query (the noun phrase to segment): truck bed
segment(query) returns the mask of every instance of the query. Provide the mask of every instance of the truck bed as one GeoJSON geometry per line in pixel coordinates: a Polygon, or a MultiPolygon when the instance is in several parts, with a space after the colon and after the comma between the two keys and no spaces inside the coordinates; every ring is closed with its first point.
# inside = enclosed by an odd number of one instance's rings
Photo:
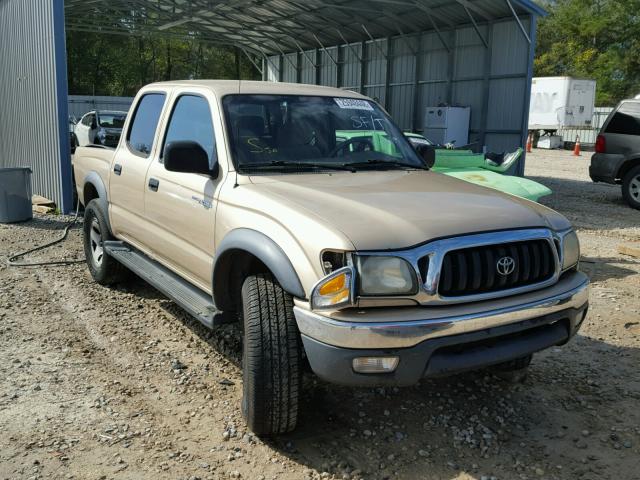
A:
{"type": "Polygon", "coordinates": [[[84,206],[84,186],[86,182],[86,178],[89,172],[96,172],[101,178],[104,185],[108,185],[109,176],[109,172],[115,153],[116,149],[114,148],[95,145],[78,147],[72,157],[72,162],[75,181],[79,198],[84,206]]]}

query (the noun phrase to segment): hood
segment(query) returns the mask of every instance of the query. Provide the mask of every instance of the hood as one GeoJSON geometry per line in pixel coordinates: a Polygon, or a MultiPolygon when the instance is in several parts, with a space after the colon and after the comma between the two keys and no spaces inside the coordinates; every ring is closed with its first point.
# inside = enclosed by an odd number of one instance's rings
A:
{"type": "Polygon", "coordinates": [[[253,188],[293,208],[303,209],[314,214],[330,226],[343,233],[358,250],[380,250],[408,248],[437,238],[498,230],[543,227],[559,230],[570,228],[570,224],[564,217],[552,210],[530,201],[429,171],[393,171],[263,176],[251,176],[253,188]]]}

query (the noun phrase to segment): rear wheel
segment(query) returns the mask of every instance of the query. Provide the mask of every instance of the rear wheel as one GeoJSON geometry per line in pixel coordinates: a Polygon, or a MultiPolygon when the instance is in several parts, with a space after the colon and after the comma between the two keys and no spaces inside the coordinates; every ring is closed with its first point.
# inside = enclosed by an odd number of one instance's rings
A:
{"type": "Polygon", "coordinates": [[[623,178],[622,189],[623,199],[633,208],[640,209],[640,164],[630,170],[623,178]]]}
{"type": "Polygon", "coordinates": [[[126,270],[124,266],[108,255],[104,249],[104,242],[113,239],[108,227],[105,214],[96,200],[92,200],[88,204],[85,209],[83,231],[84,229],[84,248],[87,266],[94,280],[103,285],[108,285],[116,283],[124,279],[126,274],[126,270]]]}
{"type": "Polygon", "coordinates": [[[291,431],[296,427],[298,412],[298,398],[301,387],[301,341],[293,313],[293,301],[291,295],[285,292],[275,278],[269,272],[248,276],[242,285],[242,312],[244,327],[243,366],[243,388],[242,411],[249,427],[255,433],[261,435],[275,435],[291,431]]]}
{"type": "Polygon", "coordinates": [[[500,378],[511,383],[520,383],[524,381],[528,373],[528,369],[532,360],[532,355],[528,355],[494,366],[493,369],[493,373],[500,378]]]}

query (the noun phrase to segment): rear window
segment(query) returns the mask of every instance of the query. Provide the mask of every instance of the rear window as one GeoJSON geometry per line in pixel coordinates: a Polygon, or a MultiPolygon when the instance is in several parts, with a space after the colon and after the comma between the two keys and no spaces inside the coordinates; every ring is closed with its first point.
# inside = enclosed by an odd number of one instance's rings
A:
{"type": "Polygon", "coordinates": [[[107,128],[122,128],[124,124],[126,116],[125,114],[111,113],[99,113],[99,122],[100,126],[107,128]]]}
{"type": "Polygon", "coordinates": [[[640,102],[624,102],[613,115],[606,128],[605,133],[632,135],[640,135],[640,102]]]}
{"type": "Polygon", "coordinates": [[[130,126],[127,139],[130,148],[136,153],[141,156],[146,157],[150,154],[158,122],[165,100],[165,94],[155,93],[151,93],[143,96],[139,102],[134,115],[131,127],[130,126]]]}

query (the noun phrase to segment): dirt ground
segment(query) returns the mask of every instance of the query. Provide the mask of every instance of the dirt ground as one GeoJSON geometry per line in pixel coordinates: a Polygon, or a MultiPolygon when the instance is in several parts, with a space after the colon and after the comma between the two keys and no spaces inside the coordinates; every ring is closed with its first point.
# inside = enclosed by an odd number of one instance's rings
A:
{"type": "MultiPolygon", "coordinates": [[[[260,440],[247,432],[239,410],[241,394],[240,332],[233,324],[209,332],[139,279],[110,289],[93,284],[84,265],[25,269],[7,268],[6,256],[55,237],[68,217],[38,216],[27,224],[0,225],[0,478],[13,479],[289,479],[326,478],[349,479],[640,479],[640,260],[616,253],[619,242],[640,239],[640,212],[627,208],[617,187],[592,184],[587,175],[589,153],[575,159],[569,152],[535,152],[528,157],[527,175],[551,187],[555,193],[542,202],[567,215],[577,228],[583,245],[583,268],[592,277],[591,309],[581,334],[568,345],[536,355],[526,383],[510,386],[486,372],[470,373],[402,389],[350,389],[325,384],[308,375],[298,430],[275,440],[260,440]]],[[[81,258],[81,232],[75,227],[66,242],[33,258],[81,258]]]]}

